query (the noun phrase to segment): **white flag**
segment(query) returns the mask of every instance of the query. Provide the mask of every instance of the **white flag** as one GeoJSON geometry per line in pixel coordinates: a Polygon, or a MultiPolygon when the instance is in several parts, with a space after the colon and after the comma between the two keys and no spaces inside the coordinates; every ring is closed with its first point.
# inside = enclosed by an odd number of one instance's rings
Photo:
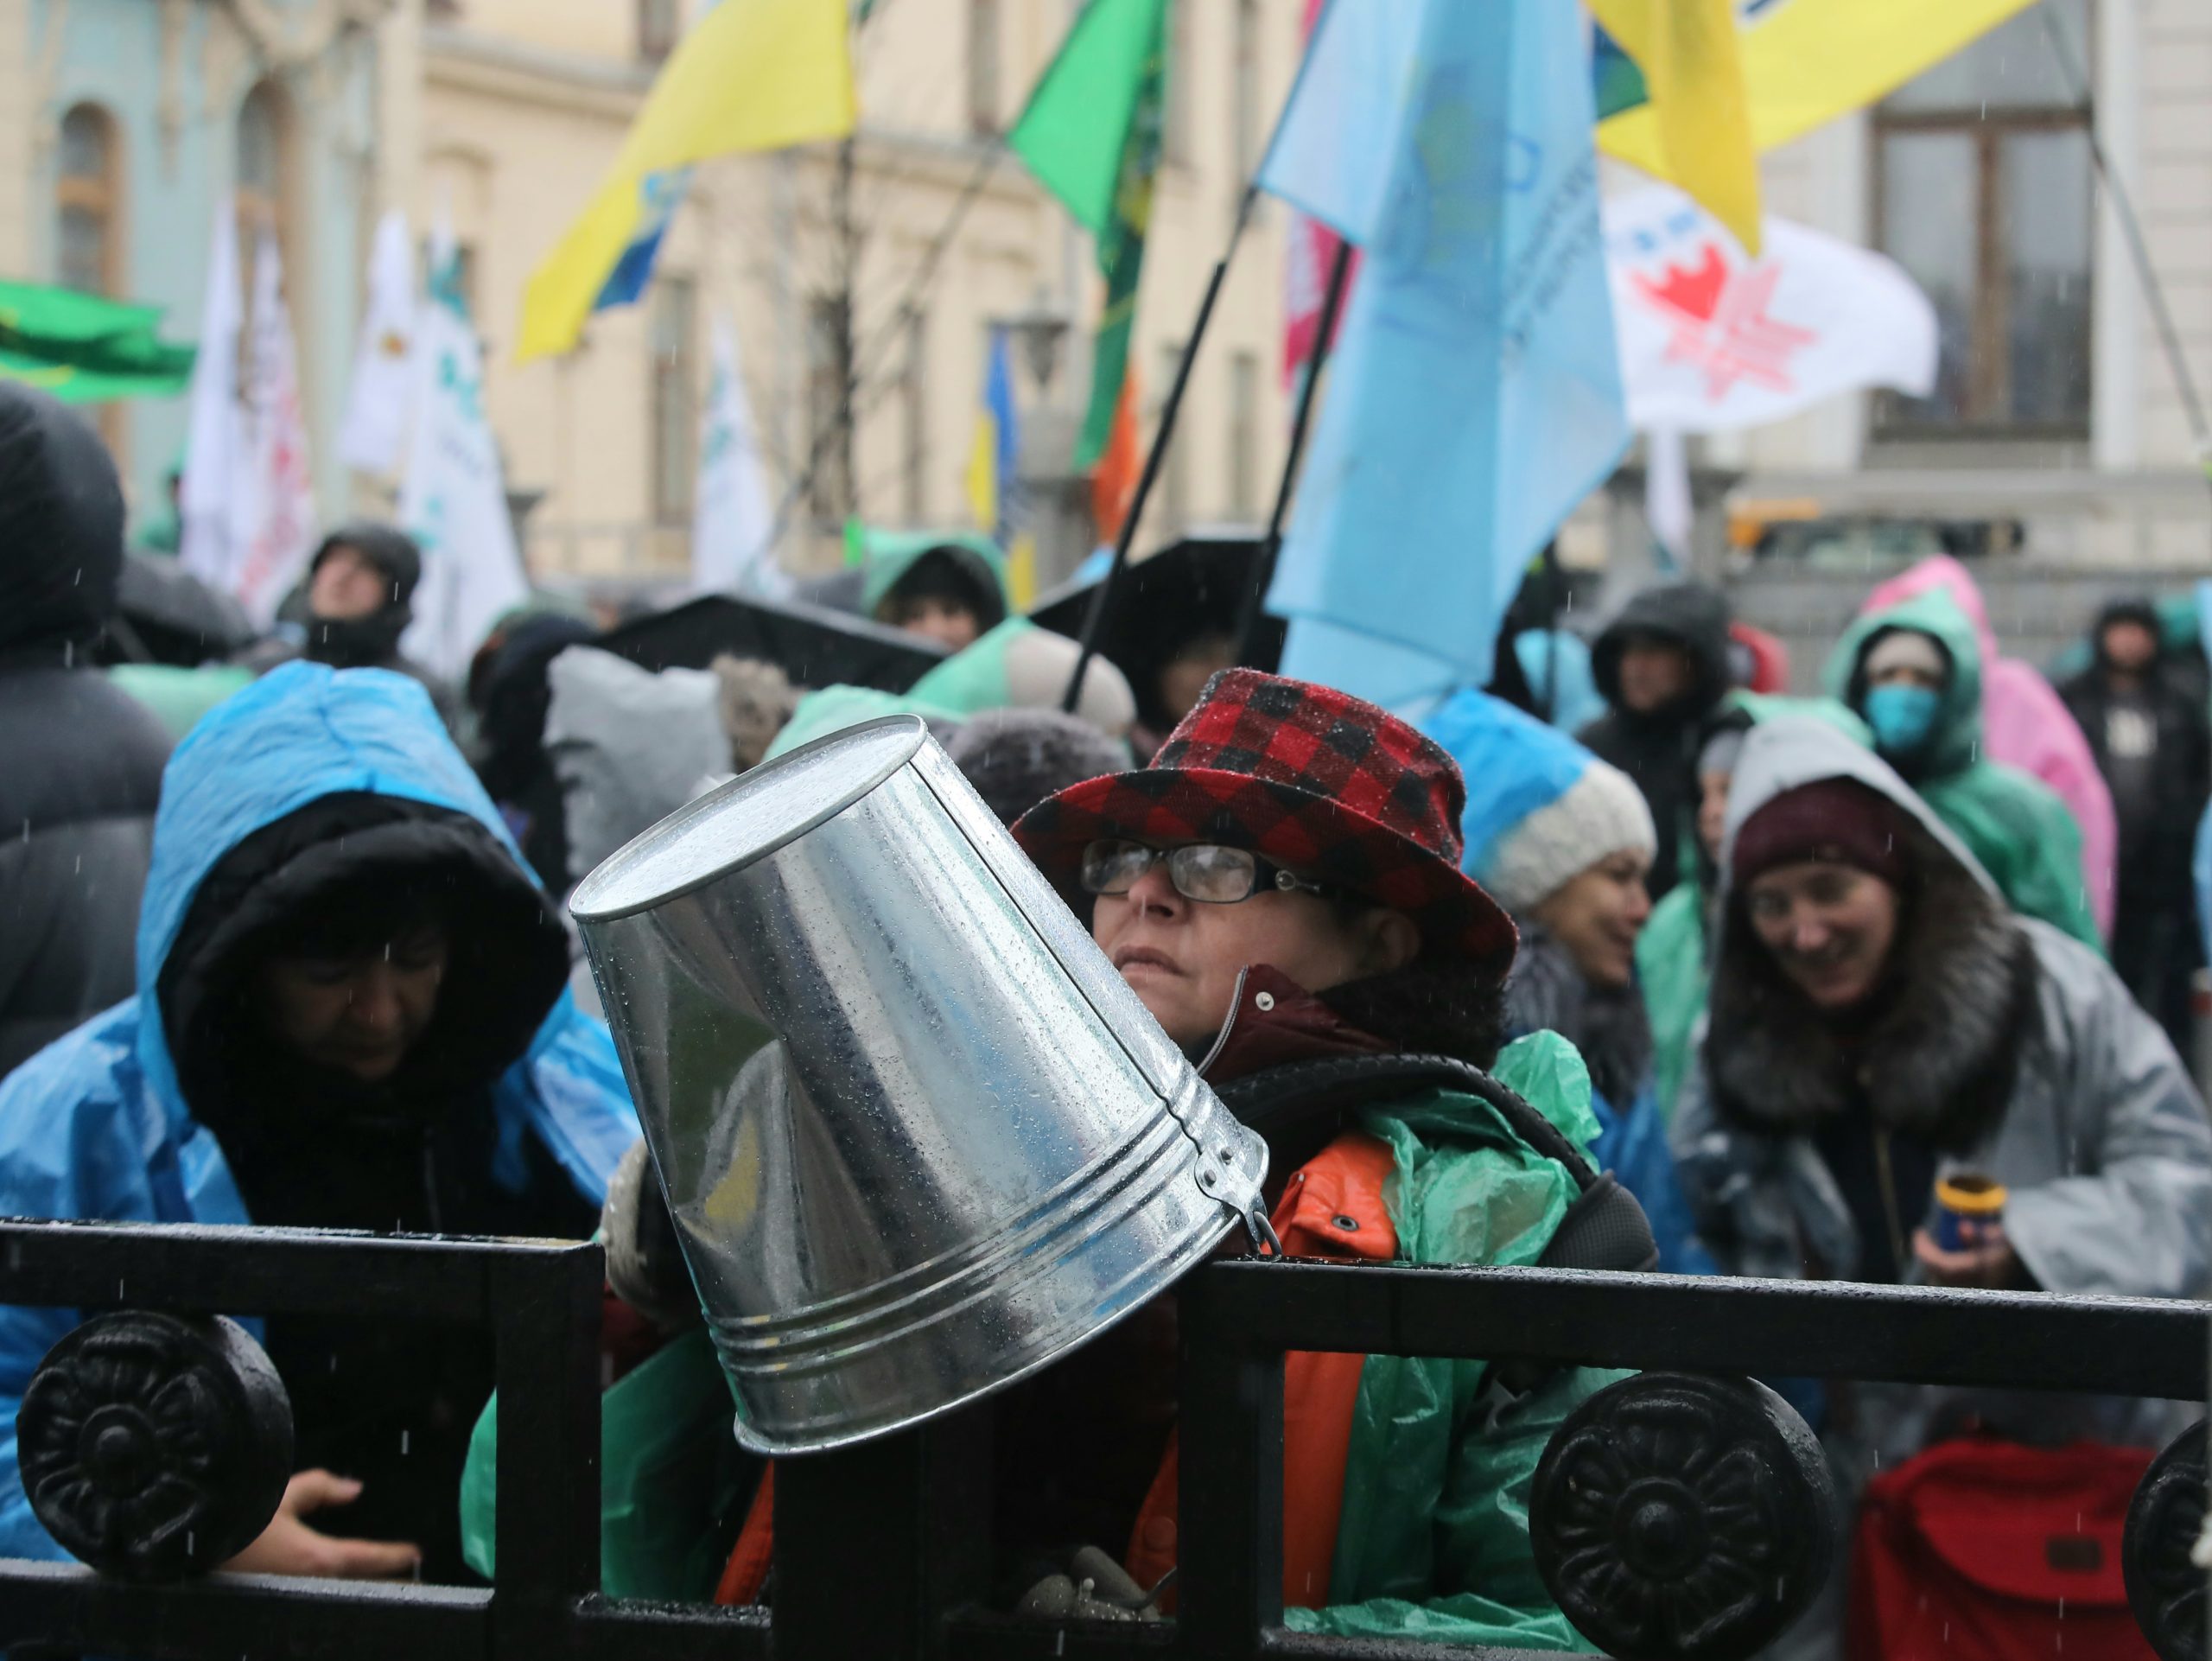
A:
{"type": "Polygon", "coordinates": [[[1646,495],[1645,506],[1648,525],[1669,570],[1681,570],[1689,561],[1694,522],[1694,501],[1684,436],[1678,430],[1662,427],[1645,434],[1646,495]]]}
{"type": "Polygon", "coordinates": [[[251,506],[238,499],[249,469],[236,379],[243,315],[234,204],[227,195],[217,202],[213,229],[197,351],[190,385],[188,441],[181,490],[181,564],[213,587],[229,593],[243,553],[240,530],[251,525],[251,506]]]}
{"type": "Polygon", "coordinates": [[[771,595],[789,592],[792,582],[773,559],[769,545],[773,526],[734,334],[725,319],[716,318],[713,333],[713,379],[703,414],[695,498],[692,551],[694,589],[700,593],[745,591],[771,595]]]}
{"type": "Polygon", "coordinates": [[[1923,396],[1933,386],[1937,357],[1936,319],[1929,300],[1900,267],[1885,257],[1786,220],[1763,220],[1764,255],[1751,260],[1719,223],[1681,193],[1659,186],[1606,203],[1604,215],[1622,372],[1630,421],[1636,427],[1705,433],[1774,422],[1839,392],[1877,385],[1923,396]]]}
{"type": "Polygon", "coordinates": [[[265,628],[306,564],[316,535],[315,508],[295,345],[283,283],[281,257],[275,236],[265,232],[257,239],[248,362],[247,441],[252,515],[239,547],[232,589],[254,621],[265,628]]]}
{"type": "Polygon", "coordinates": [[[398,466],[412,388],[409,372],[416,309],[413,258],[405,216],[394,209],[384,214],[377,229],[368,274],[368,294],[339,439],[339,453],[349,467],[373,474],[390,474],[398,466]]]}
{"type": "Polygon", "coordinates": [[[432,241],[430,290],[417,314],[415,334],[415,420],[400,501],[401,523],[423,549],[423,573],[413,601],[414,619],[401,643],[404,652],[442,676],[458,680],[498,616],[528,595],[528,583],[509,515],[497,445],[483,410],[481,351],[458,289],[451,236],[442,228],[432,241]]]}

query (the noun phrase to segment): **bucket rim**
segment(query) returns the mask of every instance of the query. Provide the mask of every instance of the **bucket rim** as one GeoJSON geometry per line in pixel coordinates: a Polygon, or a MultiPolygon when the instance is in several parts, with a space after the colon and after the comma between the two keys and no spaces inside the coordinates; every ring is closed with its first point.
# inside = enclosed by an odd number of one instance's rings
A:
{"type": "Polygon", "coordinates": [[[910,762],[931,739],[926,723],[918,715],[901,714],[873,718],[828,733],[741,774],[667,815],[602,860],[575,888],[568,903],[569,914],[580,925],[613,922],[653,910],[771,856],[823,824],[873,792],[910,762]],[[834,745],[847,744],[872,731],[904,729],[910,739],[825,805],[754,848],[641,899],[601,903],[597,896],[615,887],[630,869],[688,832],[733,796],[772,785],[776,774],[834,745]]]}

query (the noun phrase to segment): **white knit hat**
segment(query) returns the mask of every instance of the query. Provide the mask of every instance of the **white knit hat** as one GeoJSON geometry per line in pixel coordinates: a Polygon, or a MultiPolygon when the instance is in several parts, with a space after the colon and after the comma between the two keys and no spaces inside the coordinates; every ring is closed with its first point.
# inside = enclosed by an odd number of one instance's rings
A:
{"type": "Polygon", "coordinates": [[[1642,792],[1624,772],[1593,757],[1586,770],[1563,792],[1536,809],[1494,841],[1474,876],[1507,910],[1521,915],[1541,902],[1584,870],[1619,851],[1630,849],[1650,857],[1656,850],[1654,821],[1642,792]]]}

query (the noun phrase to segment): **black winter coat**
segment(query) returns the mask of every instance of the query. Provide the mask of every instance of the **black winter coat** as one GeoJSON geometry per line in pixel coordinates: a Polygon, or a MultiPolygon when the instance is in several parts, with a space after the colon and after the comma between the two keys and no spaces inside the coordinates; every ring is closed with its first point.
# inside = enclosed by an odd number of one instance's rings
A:
{"type": "MultiPolygon", "coordinates": [[[[2168,658],[2157,662],[2145,677],[2141,688],[2155,727],[2156,785],[2148,811],[2121,823],[2120,884],[2185,894],[2190,887],[2192,850],[2197,825],[2212,787],[2212,740],[2202,680],[2168,658]]],[[[2110,779],[2113,759],[2108,752],[2108,718],[2114,699],[2103,667],[2097,665],[2061,685],[2059,694],[2084,734],[2101,773],[2110,779]]]]}
{"type": "Polygon", "coordinates": [[[92,430],[56,402],[20,386],[0,385],[0,1076],[134,989],[134,939],[169,737],[156,718],[92,667],[90,648],[113,613],[124,555],[124,506],[112,463],[92,430]]]}
{"type": "Polygon", "coordinates": [[[1628,774],[1643,792],[1654,818],[1658,843],[1647,886],[1655,902],[1673,887],[1694,850],[1700,788],[1695,768],[1705,720],[1729,687],[1727,604],[1724,596],[1707,585],[1684,581],[1643,591],[1632,597],[1592,644],[1592,673],[1610,710],[1584,728],[1577,737],[1595,754],[1628,774]],[[1620,702],[1619,666],[1624,647],[1630,635],[1655,636],[1681,646],[1696,671],[1691,691],[1669,706],[1645,714],[1627,710],[1620,702]]]}

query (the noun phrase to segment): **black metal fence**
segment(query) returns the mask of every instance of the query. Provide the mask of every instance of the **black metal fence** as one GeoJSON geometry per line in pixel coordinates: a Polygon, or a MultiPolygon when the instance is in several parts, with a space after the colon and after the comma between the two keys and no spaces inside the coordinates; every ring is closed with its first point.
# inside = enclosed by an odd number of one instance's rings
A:
{"type": "MultiPolygon", "coordinates": [[[[1048,1623],[987,1613],[990,1503],[988,1415],[969,1412],[848,1451],[791,1459],[779,1465],[772,1612],[611,1601],[599,1595],[599,1251],[592,1246],[179,1227],[0,1223],[0,1305],[240,1314],[335,1314],[483,1327],[493,1337],[499,1403],[498,1570],[489,1590],[225,1576],[156,1585],[105,1577],[83,1568],[0,1560],[0,1649],[231,1661],[230,1658],[641,1661],[774,1655],[780,1661],[997,1661],[997,1658],[1370,1658],[1468,1654],[1436,1646],[1299,1636],[1281,1628],[1282,1354],[1290,1349],[1636,1367],[1648,1375],[1609,1411],[1656,1403],[1705,1437],[1741,1440],[1781,1488],[1801,1477],[1742,1375],[1798,1375],[2204,1400],[2212,1320],[2199,1303],[1506,1270],[1224,1261],[1182,1283],[1179,1613],[1173,1622],[1048,1623]]],[[[2187,1567],[2204,1486],[2202,1433],[2152,1467],[2130,1524],[2130,1598],[2166,1661],[2202,1661],[2204,1578],[2187,1567]]],[[[1562,1601],[1585,1632],[1618,1654],[1731,1661],[1762,1631],[1760,1610],[1692,1639],[1606,1603],[1598,1581],[1580,1607],[1571,1569],[1562,1601]]],[[[1572,1488],[1573,1439],[1609,1435],[1605,1414],[1585,1411],[1554,1437],[1535,1511],[1539,1561],[1578,1524],[1541,1491],[1572,1488]]],[[[1631,1559],[1659,1506],[1598,1543],[1631,1559]]],[[[1807,1493],[1774,1499],[1813,1530],[1807,1493]]],[[[1827,1573],[1826,1549],[1798,1558],[1827,1573]]]]}

